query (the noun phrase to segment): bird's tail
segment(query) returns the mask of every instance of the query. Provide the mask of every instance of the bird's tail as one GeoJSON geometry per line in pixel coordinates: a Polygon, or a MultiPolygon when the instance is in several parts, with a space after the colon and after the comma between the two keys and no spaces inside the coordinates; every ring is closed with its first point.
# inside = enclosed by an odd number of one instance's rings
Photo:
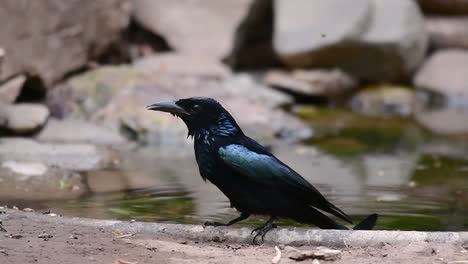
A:
{"type": "Polygon", "coordinates": [[[353,229],[354,230],[372,230],[374,227],[378,218],[378,214],[371,214],[362,221],[356,225],[353,229]]]}
{"type": "MultiPolygon", "coordinates": [[[[294,219],[300,222],[304,222],[313,224],[322,229],[333,229],[348,230],[347,227],[335,221],[318,210],[312,207],[308,207],[307,210],[303,210],[298,216],[294,217],[294,219]]],[[[375,226],[378,216],[377,214],[371,214],[353,228],[353,230],[371,230],[375,226]]]]}

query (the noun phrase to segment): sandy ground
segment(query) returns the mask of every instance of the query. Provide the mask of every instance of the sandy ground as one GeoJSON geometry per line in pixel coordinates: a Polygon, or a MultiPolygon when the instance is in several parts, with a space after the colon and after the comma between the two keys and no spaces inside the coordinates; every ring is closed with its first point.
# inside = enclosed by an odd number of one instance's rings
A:
{"type": "MultiPolygon", "coordinates": [[[[7,221],[3,220],[3,225],[7,232],[0,232],[0,263],[119,263],[118,260],[136,263],[270,263],[275,255],[274,245],[255,246],[246,244],[231,244],[223,242],[202,242],[182,240],[162,235],[136,233],[131,235],[122,234],[117,230],[86,226],[76,226],[68,224],[54,224],[49,221],[33,220],[26,217],[16,217],[7,221]]],[[[357,263],[410,263],[415,264],[424,263],[468,263],[467,245],[436,244],[434,243],[421,242],[415,243],[394,245],[384,244],[378,247],[356,248],[343,248],[339,259],[332,261],[319,261],[323,263],[344,263],[348,264],[357,263]]],[[[296,263],[296,261],[288,258],[289,251],[280,245],[283,249],[280,263],[296,263]]],[[[300,250],[311,250],[315,248],[311,246],[295,247],[300,250]]],[[[312,260],[306,260],[300,263],[312,263],[312,260]]]]}

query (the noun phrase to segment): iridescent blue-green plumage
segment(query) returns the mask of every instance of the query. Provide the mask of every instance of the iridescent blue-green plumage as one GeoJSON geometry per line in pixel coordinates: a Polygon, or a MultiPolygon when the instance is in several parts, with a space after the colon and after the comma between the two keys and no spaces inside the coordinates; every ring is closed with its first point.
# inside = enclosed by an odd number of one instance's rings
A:
{"type": "MultiPolygon", "coordinates": [[[[229,199],[232,206],[242,213],[240,217],[226,224],[210,223],[214,225],[229,225],[246,218],[252,214],[266,214],[272,217],[265,225],[255,230],[263,234],[273,227],[272,223],[275,217],[285,217],[294,219],[301,222],[310,223],[325,229],[348,229],[343,225],[338,223],[323,213],[329,213],[347,222],[352,223],[351,218],[338,208],[325,199],[322,194],[300,175],[278,159],[265,148],[244,134],[239,126],[229,113],[215,100],[208,98],[189,98],[174,101],[172,108],[168,102],[152,105],[149,109],[176,113],[186,124],[190,135],[194,137],[194,146],[196,158],[202,178],[216,185],[229,199]]],[[[378,216],[371,215],[354,228],[361,229],[372,229],[378,216]]]]}

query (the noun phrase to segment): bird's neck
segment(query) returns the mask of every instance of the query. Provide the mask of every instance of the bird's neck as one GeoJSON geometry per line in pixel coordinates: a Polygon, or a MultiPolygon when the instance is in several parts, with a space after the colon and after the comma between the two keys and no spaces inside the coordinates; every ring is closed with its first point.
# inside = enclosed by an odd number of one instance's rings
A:
{"type": "Polygon", "coordinates": [[[244,134],[234,119],[227,113],[222,113],[218,118],[211,126],[201,127],[189,132],[191,134],[194,136],[195,140],[201,140],[205,141],[210,140],[214,140],[215,137],[230,137],[239,135],[244,134]]]}

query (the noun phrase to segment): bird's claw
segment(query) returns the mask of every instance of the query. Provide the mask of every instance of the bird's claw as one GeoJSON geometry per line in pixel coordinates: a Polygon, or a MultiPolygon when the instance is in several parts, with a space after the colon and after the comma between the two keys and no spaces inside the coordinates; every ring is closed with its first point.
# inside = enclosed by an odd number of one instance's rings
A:
{"type": "Polygon", "coordinates": [[[253,239],[253,244],[260,245],[260,244],[257,240],[258,237],[261,237],[261,242],[264,242],[264,238],[267,233],[278,226],[274,225],[276,224],[267,223],[269,224],[263,225],[252,230],[251,234],[252,236],[255,232],[256,233],[253,239]]]}

